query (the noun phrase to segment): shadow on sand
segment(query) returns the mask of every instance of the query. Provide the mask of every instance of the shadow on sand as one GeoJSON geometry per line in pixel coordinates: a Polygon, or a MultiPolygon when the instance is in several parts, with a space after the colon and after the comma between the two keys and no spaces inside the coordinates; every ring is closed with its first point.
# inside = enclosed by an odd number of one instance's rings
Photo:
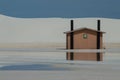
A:
{"type": "Polygon", "coordinates": [[[30,65],[13,65],[1,67],[0,70],[39,70],[52,71],[64,71],[71,70],[71,69],[63,67],[58,67],[51,64],[34,64],[30,65]]]}

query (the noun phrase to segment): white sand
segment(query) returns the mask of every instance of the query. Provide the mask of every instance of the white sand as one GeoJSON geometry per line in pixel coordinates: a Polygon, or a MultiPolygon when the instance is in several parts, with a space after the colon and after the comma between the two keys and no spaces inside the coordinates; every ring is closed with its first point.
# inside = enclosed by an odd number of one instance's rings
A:
{"type": "MultiPolygon", "coordinates": [[[[15,51],[11,52],[5,51],[0,51],[0,68],[4,67],[5,66],[26,65],[43,64],[47,64],[51,66],[50,69],[57,68],[54,70],[47,70],[47,68],[45,68],[45,70],[8,70],[0,70],[0,80],[120,80],[120,53],[105,53],[104,56],[104,61],[102,62],[83,61],[66,61],[65,58],[65,52],[58,52],[60,53],[54,52],[25,52],[15,51]],[[59,69],[63,69],[64,70],[59,70],[59,69]]],[[[37,44],[31,45],[31,46],[27,44],[27,46],[25,45],[22,47],[24,45],[19,45],[7,46],[7,48],[38,48],[42,48],[39,46],[37,46],[37,44]],[[27,47],[28,45],[30,47],[27,47]]],[[[58,46],[54,45],[47,45],[48,49],[50,47],[64,48],[63,44],[58,46]]],[[[6,45],[5,47],[1,46],[4,48],[6,48],[6,45]]],[[[111,47],[108,46],[106,47],[111,48],[111,47]]],[[[42,47],[46,47],[45,45],[42,47]]],[[[112,47],[113,49],[113,46],[112,47]]]]}
{"type": "MultiPolygon", "coordinates": [[[[56,67],[56,70],[33,70],[35,71],[27,70],[29,71],[23,70],[0,70],[0,80],[120,80],[120,54],[118,53],[109,53],[105,54],[104,61],[102,62],[98,62],[78,61],[72,62],[74,61],[65,61],[65,53],[50,53],[42,52],[42,54],[39,52],[11,52],[3,51],[2,53],[0,50],[0,69],[6,66],[24,65],[41,64],[49,64],[51,69],[56,67]],[[67,69],[65,71],[63,70],[58,70],[61,69],[65,69],[63,68],[67,69]]],[[[0,15],[0,17],[2,21],[0,29],[0,38],[1,36],[0,43],[0,48],[47,48],[51,47],[56,48],[65,48],[65,34],[62,33],[68,30],[69,30],[69,19],[48,19],[21,19],[6,17],[2,15],[0,15]],[[56,44],[49,44],[45,42],[51,42],[55,43],[56,42],[60,42],[59,46],[56,46],[56,44]],[[39,42],[43,42],[47,45],[43,44],[39,43],[39,42]],[[37,42],[35,43],[30,43],[32,42],[37,42]],[[44,32],[46,31],[47,33],[44,32]],[[9,32],[10,34],[7,33],[9,32]],[[60,43],[62,42],[63,44],[60,43]]],[[[104,35],[104,42],[119,42],[120,40],[116,35],[120,32],[119,31],[120,20],[108,19],[100,18],[102,21],[102,30],[108,33],[104,35]],[[115,29],[114,25],[115,26],[117,27],[115,29]]],[[[75,19],[75,28],[86,27],[92,28],[96,29],[96,21],[98,18],[84,18],[78,19],[75,19]]],[[[118,44],[106,44],[105,47],[107,48],[111,48],[115,47],[116,48],[120,48],[120,44],[116,43],[118,44]]]]}
{"type": "Polygon", "coordinates": [[[102,62],[97,62],[79,61],[74,61],[76,62],[70,61],[65,61],[65,53],[44,53],[40,54],[40,52],[0,52],[0,63],[1,67],[5,65],[20,65],[27,64],[25,65],[34,64],[39,64],[43,63],[45,64],[49,64],[53,67],[58,68],[64,68],[68,70],[58,70],[60,69],[52,70],[18,70],[3,70],[5,71],[0,70],[0,80],[120,80],[120,54],[118,53],[109,53],[105,54],[104,61],[102,62]],[[50,54],[52,55],[49,55],[50,54]]]}
{"type": "MultiPolygon", "coordinates": [[[[66,35],[62,33],[69,30],[70,30],[70,17],[69,19],[65,18],[25,18],[18,18],[5,16],[0,14],[0,43],[21,43],[38,42],[56,42],[65,42],[66,40],[66,35]]],[[[104,42],[119,42],[120,40],[120,39],[117,35],[120,33],[120,29],[119,24],[120,26],[120,20],[118,19],[99,18],[98,18],[71,18],[74,19],[75,26],[73,27],[76,29],[83,27],[87,27],[89,28],[96,29],[97,24],[96,24],[98,19],[102,20],[101,21],[101,30],[106,32],[106,34],[104,36],[104,42]]]]}
{"type": "Polygon", "coordinates": [[[0,79],[3,80],[119,80],[120,78],[120,69],[119,71],[117,70],[97,70],[97,68],[95,69],[82,69],[79,71],[0,71],[0,79]]]}

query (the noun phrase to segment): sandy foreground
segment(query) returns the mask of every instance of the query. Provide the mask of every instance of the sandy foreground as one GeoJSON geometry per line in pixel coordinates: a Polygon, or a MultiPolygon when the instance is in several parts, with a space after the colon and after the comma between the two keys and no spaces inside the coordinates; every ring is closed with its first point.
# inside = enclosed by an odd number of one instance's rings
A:
{"type": "Polygon", "coordinates": [[[41,54],[38,52],[0,52],[0,66],[1,64],[0,71],[0,80],[119,80],[120,78],[120,54],[118,53],[112,54],[111,52],[110,54],[108,53],[104,54],[104,60],[103,62],[85,61],[66,61],[65,58],[65,54],[63,53],[48,53],[50,52],[45,53],[45,52],[41,54]]]}
{"type": "Polygon", "coordinates": [[[120,53],[105,53],[104,56],[104,61],[100,62],[90,61],[66,61],[65,58],[65,52],[27,52],[21,51],[23,52],[17,51],[0,51],[0,80],[120,80],[120,53]]]}
{"type": "Polygon", "coordinates": [[[97,70],[97,68],[95,69],[82,69],[79,71],[0,71],[0,79],[3,80],[119,80],[120,78],[120,71],[116,70],[97,70]]]}

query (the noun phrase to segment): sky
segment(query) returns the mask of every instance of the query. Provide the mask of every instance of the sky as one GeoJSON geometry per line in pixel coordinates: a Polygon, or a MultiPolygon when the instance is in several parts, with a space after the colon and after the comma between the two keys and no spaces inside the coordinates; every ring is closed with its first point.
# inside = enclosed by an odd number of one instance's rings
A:
{"type": "Polygon", "coordinates": [[[120,17],[120,0],[0,0],[0,14],[1,14],[14,17],[27,18],[49,18],[54,17],[71,18],[77,18],[92,17],[109,18],[115,18],[119,19],[120,17]]]}

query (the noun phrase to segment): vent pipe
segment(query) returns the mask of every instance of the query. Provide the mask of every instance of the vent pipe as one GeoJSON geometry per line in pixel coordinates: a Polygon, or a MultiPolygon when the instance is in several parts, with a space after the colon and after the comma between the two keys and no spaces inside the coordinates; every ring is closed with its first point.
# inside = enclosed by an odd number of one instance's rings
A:
{"type": "Polygon", "coordinates": [[[98,31],[100,31],[100,20],[98,20],[97,23],[98,31]]]}
{"type": "MultiPolygon", "coordinates": [[[[74,33],[72,31],[70,34],[70,49],[74,49],[74,33]]],[[[73,20],[69,21],[72,23],[70,23],[71,27],[71,31],[75,30],[74,29],[74,21],[73,20]]],[[[70,60],[74,60],[74,53],[72,52],[70,52],[70,60]]]]}
{"type": "MultiPolygon", "coordinates": [[[[100,31],[99,33],[100,29],[100,23],[101,25],[100,20],[97,20],[97,31],[98,29],[97,36],[97,49],[100,49],[100,41],[101,43],[100,38],[100,31]]],[[[97,61],[100,61],[100,52],[97,52],[97,61]]]]}
{"type": "Polygon", "coordinates": [[[75,30],[74,29],[74,22],[75,21],[71,20],[71,25],[70,23],[71,27],[71,31],[75,30]]]}

